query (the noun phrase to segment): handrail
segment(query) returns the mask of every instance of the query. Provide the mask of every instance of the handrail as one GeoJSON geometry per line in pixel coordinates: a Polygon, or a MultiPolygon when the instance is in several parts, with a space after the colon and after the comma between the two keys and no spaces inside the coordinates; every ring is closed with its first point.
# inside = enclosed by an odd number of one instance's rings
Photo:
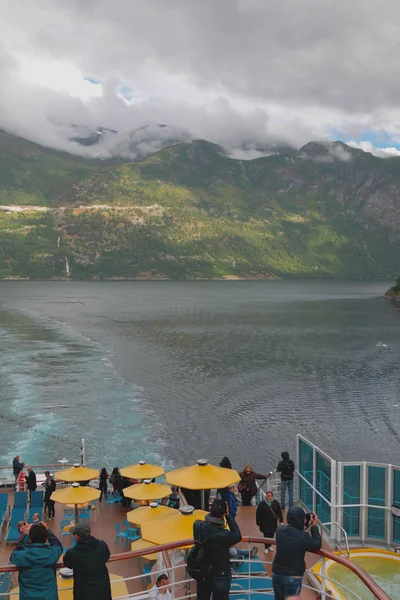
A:
{"type": "MultiPolygon", "coordinates": [[[[332,552],[320,549],[322,550],[312,553],[320,556],[338,563],[352,571],[364,584],[372,593],[377,600],[392,600],[363,568],[352,561],[342,556],[337,555],[332,552]]],[[[149,553],[154,553],[163,552],[191,545],[195,542],[192,538],[171,543],[148,547],[149,553]]],[[[146,549],[137,550],[114,554],[110,557],[108,562],[115,562],[135,558],[142,556],[146,553],[146,549]]],[[[242,536],[242,542],[249,543],[276,545],[276,540],[272,538],[266,538],[247,536],[242,536]]],[[[0,573],[7,572],[17,572],[18,568],[12,565],[0,565],[0,573]]],[[[63,568],[63,563],[57,563],[56,568],[63,568]]]]}
{"type": "Polygon", "coordinates": [[[348,538],[346,530],[340,524],[336,522],[325,522],[321,524],[322,527],[330,525],[334,525],[336,526],[343,532],[345,540],[347,557],[345,554],[341,549],[339,546],[337,546],[338,550],[342,553],[345,558],[349,558],[350,554],[350,551],[348,542],[348,538]]]}
{"type": "MultiPolygon", "coordinates": [[[[52,463],[41,465],[33,465],[29,463],[25,463],[25,467],[39,468],[54,467],[58,467],[56,468],[61,469],[64,467],[70,467],[74,466],[74,463],[61,463],[63,464],[58,463],[54,464],[52,463]]],[[[0,470],[8,470],[12,471],[13,469],[12,465],[8,465],[10,466],[0,466],[0,470]]]]}

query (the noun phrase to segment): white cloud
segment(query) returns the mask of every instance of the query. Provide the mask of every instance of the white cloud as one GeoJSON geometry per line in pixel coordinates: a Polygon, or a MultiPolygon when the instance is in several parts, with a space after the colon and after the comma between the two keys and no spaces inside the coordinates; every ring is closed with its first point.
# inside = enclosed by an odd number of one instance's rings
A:
{"type": "Polygon", "coordinates": [[[353,140],[348,142],[347,141],[347,145],[354,148],[360,149],[366,152],[368,152],[378,157],[384,158],[396,156],[400,156],[400,150],[394,147],[375,147],[371,142],[367,141],[363,141],[359,142],[353,140]]]}
{"type": "Polygon", "coordinates": [[[400,15],[399,0],[385,0],[385,10],[377,3],[365,4],[365,0],[313,0],[269,2],[262,0],[134,0],[69,0],[63,3],[53,0],[16,0],[3,4],[0,25],[0,75],[2,83],[0,98],[0,127],[43,144],[85,154],[113,151],[111,147],[83,148],[69,141],[72,123],[118,129],[121,136],[143,125],[164,123],[236,149],[244,147],[249,150],[277,142],[299,146],[312,139],[327,139],[335,128],[355,138],[367,129],[381,129],[400,139],[400,114],[397,79],[400,62],[397,25],[400,15]],[[133,95],[127,99],[120,91],[125,85],[133,95]],[[88,77],[103,81],[102,85],[90,83],[88,77]]]}

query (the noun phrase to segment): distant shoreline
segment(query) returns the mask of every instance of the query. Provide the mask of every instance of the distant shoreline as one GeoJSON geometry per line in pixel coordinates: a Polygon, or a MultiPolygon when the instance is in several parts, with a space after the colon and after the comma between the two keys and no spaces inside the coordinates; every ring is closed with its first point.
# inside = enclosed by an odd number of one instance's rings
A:
{"type": "MultiPolygon", "coordinates": [[[[0,278],[0,281],[23,281],[46,282],[68,281],[75,282],[128,281],[174,281],[179,282],[202,281],[308,281],[334,281],[341,282],[345,281],[364,282],[388,282],[389,278],[362,278],[356,279],[328,276],[301,276],[297,275],[289,276],[264,276],[242,277],[230,275],[225,277],[215,278],[190,277],[181,279],[155,275],[155,276],[121,277],[123,276],[82,278],[64,277],[38,278],[30,277],[18,277],[20,276],[0,278]]],[[[391,300],[400,300],[400,296],[392,297],[382,294],[380,298],[391,300]]]]}

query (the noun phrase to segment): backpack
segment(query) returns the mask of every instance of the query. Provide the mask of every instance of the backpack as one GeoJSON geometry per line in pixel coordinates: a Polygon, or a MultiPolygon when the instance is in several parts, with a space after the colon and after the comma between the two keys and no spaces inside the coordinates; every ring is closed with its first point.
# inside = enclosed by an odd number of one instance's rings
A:
{"type": "Polygon", "coordinates": [[[210,578],[212,569],[216,566],[216,564],[207,560],[205,549],[207,543],[219,530],[218,528],[207,538],[201,541],[201,525],[202,521],[198,520],[194,522],[194,534],[195,544],[189,550],[187,561],[187,571],[190,577],[191,577],[200,584],[210,578]]]}
{"type": "Polygon", "coordinates": [[[282,470],[282,475],[286,476],[287,477],[293,477],[294,467],[292,460],[290,459],[286,459],[285,461],[284,459],[284,464],[282,470]]]}

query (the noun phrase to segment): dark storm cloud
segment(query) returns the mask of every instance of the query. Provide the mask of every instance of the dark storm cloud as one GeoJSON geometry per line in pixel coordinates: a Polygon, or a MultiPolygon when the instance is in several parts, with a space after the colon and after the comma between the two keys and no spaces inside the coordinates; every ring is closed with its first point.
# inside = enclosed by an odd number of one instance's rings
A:
{"type": "Polygon", "coordinates": [[[356,132],[380,127],[400,136],[400,116],[398,105],[400,6],[397,0],[335,0],[283,0],[276,2],[265,0],[122,0],[70,0],[64,3],[54,0],[17,0],[2,7],[0,71],[2,90],[0,97],[0,126],[44,143],[76,151],[75,145],[68,141],[70,123],[117,128],[121,133],[148,123],[167,123],[196,135],[235,147],[279,140],[298,145],[312,138],[328,136],[333,128],[356,132]],[[50,72],[48,86],[33,73],[30,78],[26,68],[46,71],[46,64],[71,65],[83,75],[105,82],[102,97],[84,98],[81,92],[71,93],[75,78],[68,89],[55,85],[50,72]],[[130,88],[134,102],[129,105],[117,95],[122,85],[130,88]]]}

